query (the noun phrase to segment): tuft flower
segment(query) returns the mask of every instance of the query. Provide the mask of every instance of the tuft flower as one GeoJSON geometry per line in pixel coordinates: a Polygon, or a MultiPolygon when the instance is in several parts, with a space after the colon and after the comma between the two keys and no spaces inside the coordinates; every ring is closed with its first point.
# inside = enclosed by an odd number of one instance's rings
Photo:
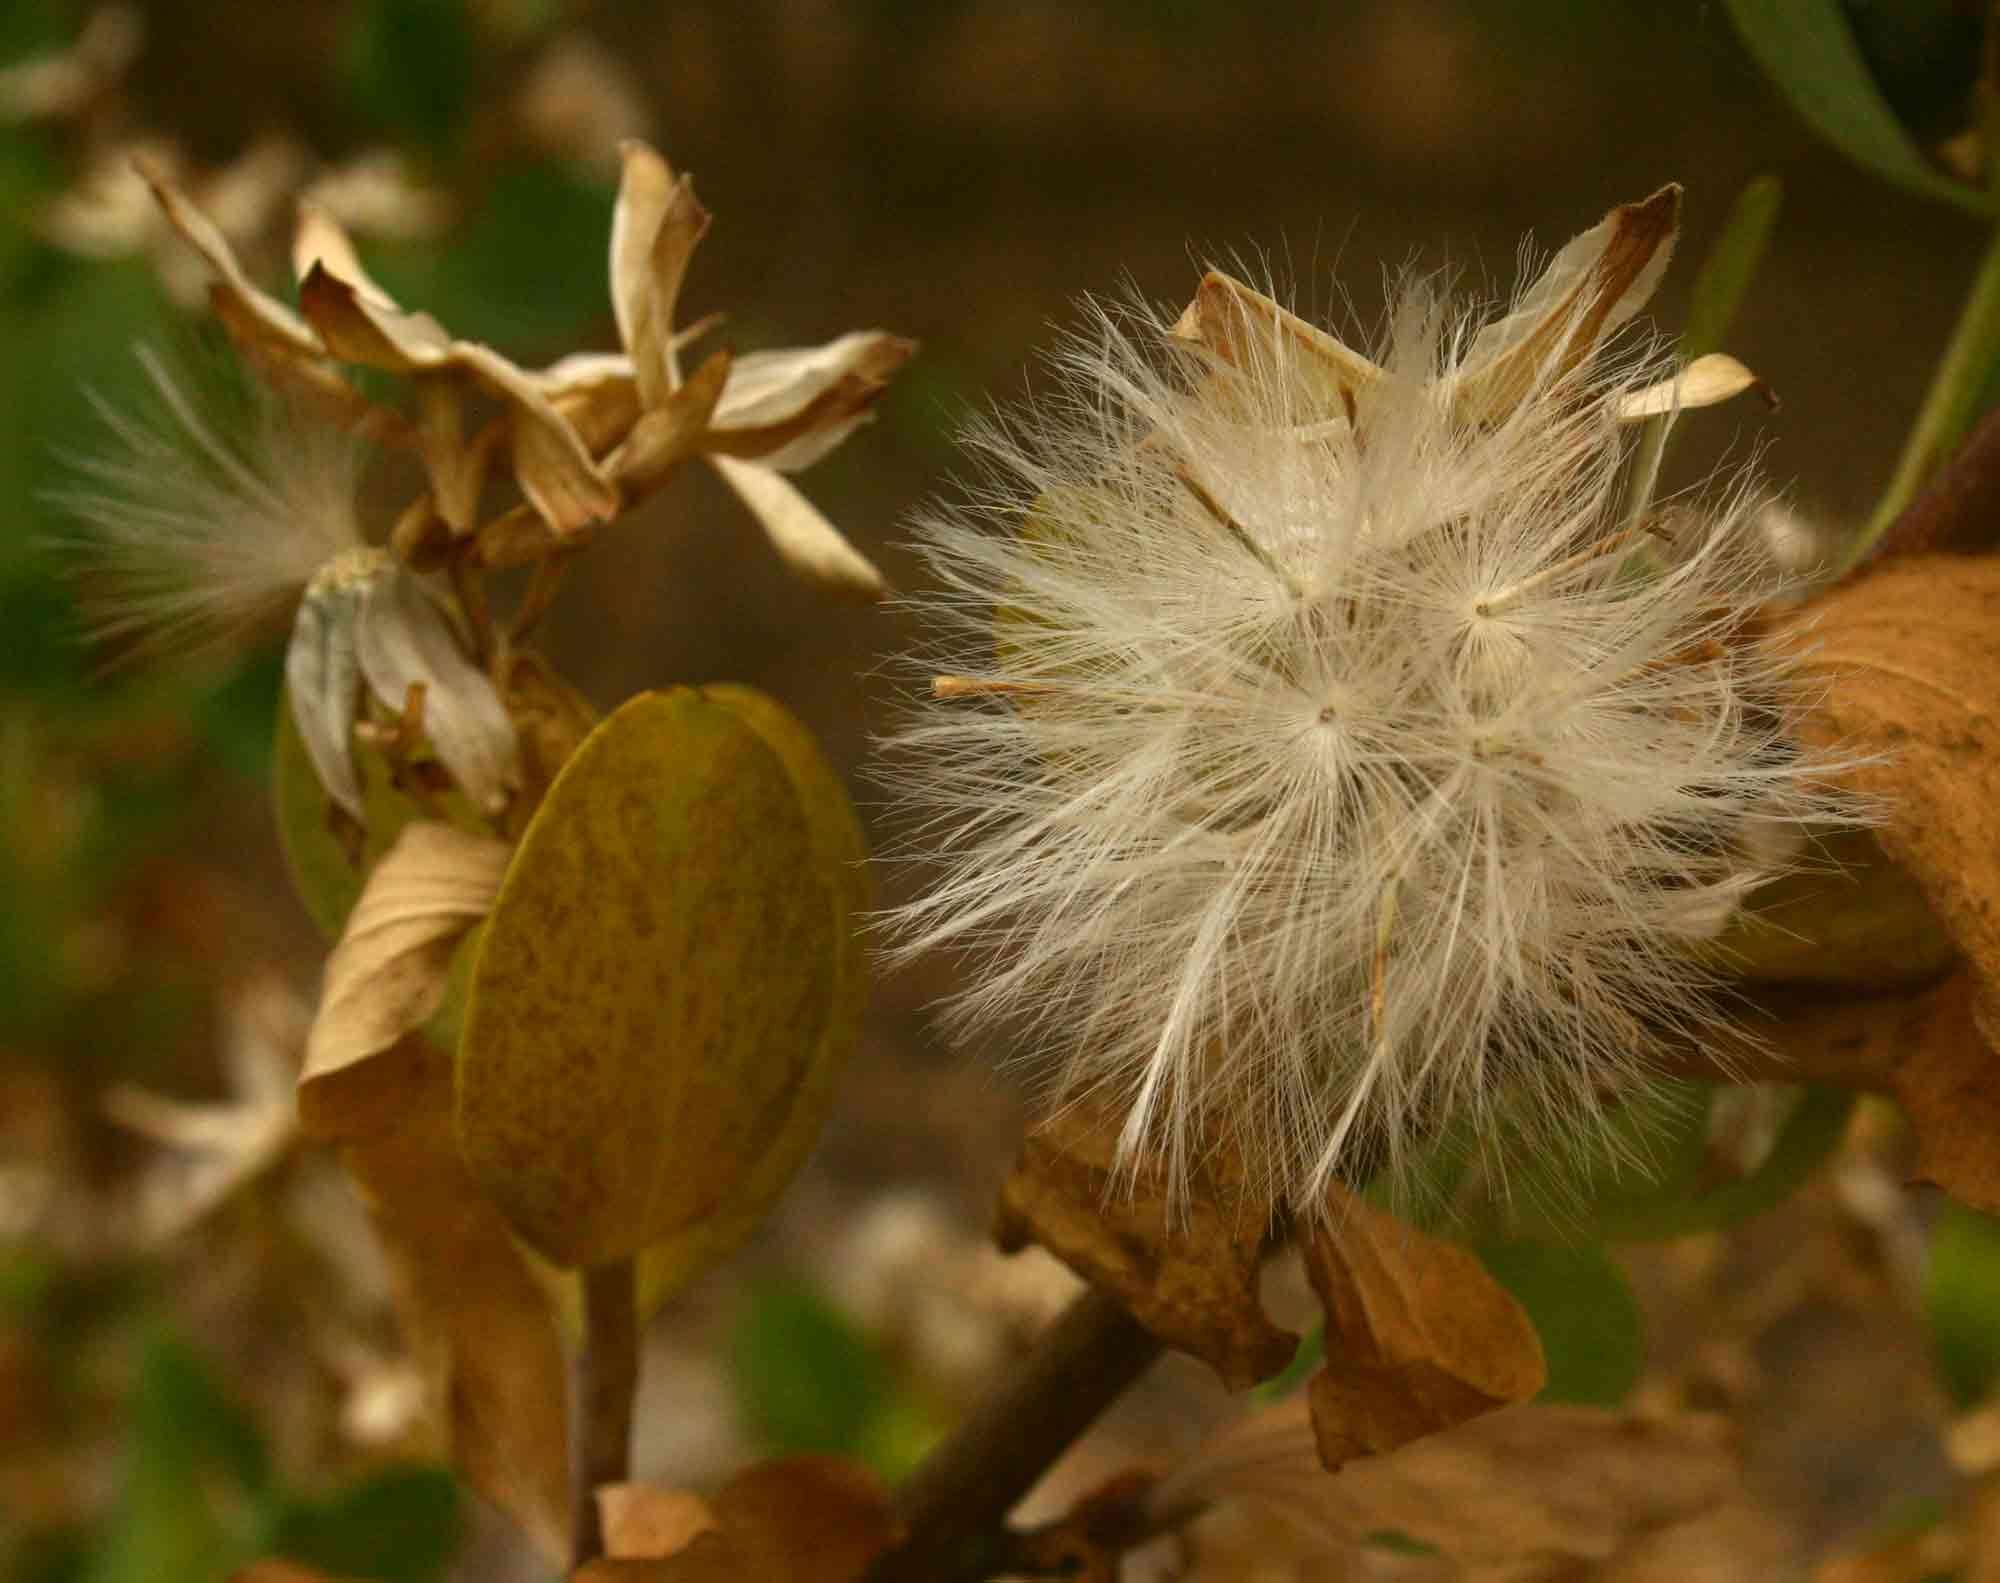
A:
{"type": "Polygon", "coordinates": [[[901,953],[967,948],[980,969],[950,1007],[959,1028],[1005,1019],[1024,1029],[1056,1102],[1087,1095],[1122,1107],[1121,1164],[1162,1164],[1176,1189],[1216,1136],[1228,1135],[1271,1192],[1306,1210],[1336,1176],[1403,1175],[1413,1147],[1448,1122],[1540,1148],[1591,1129],[1663,1039],[1698,1036],[1721,1016],[1700,948],[1767,872],[1771,832],[1842,812],[1787,731],[1797,705],[1786,667],[1749,629],[1774,586],[1740,482],[1717,509],[1641,509],[1625,481],[1627,424],[1752,387],[1748,371],[1726,357],[1676,369],[1605,343],[1642,306],[1666,263],[1679,205],[1675,188],[1620,210],[1565,248],[1504,316],[1482,328],[1448,310],[1422,282],[1403,291],[1377,362],[1225,276],[1211,273],[1181,319],[1105,313],[1059,356],[1059,392],[1029,417],[975,434],[993,480],[966,508],[922,525],[936,590],[917,609],[945,632],[931,702],[892,740],[890,777],[921,818],[916,844],[935,881],[892,918],[901,953]]]}
{"type": "Polygon", "coordinates": [[[77,549],[99,582],[98,629],[103,636],[139,635],[151,647],[214,638],[296,600],[297,610],[286,660],[287,689],[302,741],[329,796],[359,819],[364,811],[351,740],[364,686],[386,711],[402,713],[414,687],[422,687],[422,726],[444,767],[479,807],[496,810],[519,779],[515,729],[491,680],[467,655],[453,622],[417,575],[366,540],[356,504],[362,468],[360,442],[262,392],[247,392],[242,410],[228,410],[218,389],[192,394],[151,353],[140,352],[158,409],[138,417],[99,403],[108,441],[98,453],[76,459],[77,482],[59,497],[84,526],[77,549]]]}

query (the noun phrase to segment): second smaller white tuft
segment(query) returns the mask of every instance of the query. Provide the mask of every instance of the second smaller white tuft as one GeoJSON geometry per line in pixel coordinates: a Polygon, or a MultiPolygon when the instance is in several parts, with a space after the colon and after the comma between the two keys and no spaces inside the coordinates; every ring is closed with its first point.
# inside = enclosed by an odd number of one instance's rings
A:
{"type": "Polygon", "coordinates": [[[58,496],[82,524],[76,550],[95,584],[98,633],[156,647],[212,641],[297,602],[286,662],[287,691],[302,741],[330,798],[359,818],[363,790],[351,743],[364,688],[391,714],[404,710],[413,684],[422,686],[424,727],[440,762],[478,807],[497,811],[519,779],[516,732],[494,685],[467,653],[458,628],[421,578],[366,539],[358,506],[363,454],[359,443],[305,411],[254,389],[236,400],[226,388],[177,378],[156,356],[140,352],[157,408],[139,417],[100,402],[107,443],[76,462],[77,482],[58,496]]]}

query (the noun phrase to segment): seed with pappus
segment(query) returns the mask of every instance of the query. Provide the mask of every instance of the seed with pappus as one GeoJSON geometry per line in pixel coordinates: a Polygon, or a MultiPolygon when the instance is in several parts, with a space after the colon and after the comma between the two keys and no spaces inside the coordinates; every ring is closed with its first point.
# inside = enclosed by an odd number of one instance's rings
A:
{"type": "Polygon", "coordinates": [[[217,382],[189,378],[142,351],[155,401],[137,414],[99,404],[105,432],[98,450],[75,460],[75,479],[59,498],[78,519],[80,562],[96,583],[98,627],[107,636],[135,634],[154,646],[221,635],[269,610],[297,601],[285,668],[290,705],[302,742],[328,795],[357,819],[362,815],[362,783],[351,748],[363,687],[387,712],[401,711],[415,686],[422,688],[424,728],[452,780],[483,809],[499,809],[519,777],[516,731],[490,678],[468,655],[445,604],[422,578],[365,537],[357,500],[363,466],[361,444],[303,408],[254,389],[234,402],[217,382]]]}
{"type": "Polygon", "coordinates": [[[1499,318],[1480,326],[1417,285],[1401,292],[1378,362],[1214,272],[1181,318],[1105,313],[1060,355],[1058,392],[1028,416],[977,433],[990,481],[968,506],[922,525],[934,585],[917,610],[940,633],[933,696],[888,744],[888,774],[912,812],[929,887],[892,918],[900,952],[966,948],[975,967],[950,1009],[959,1026],[1011,1022],[1039,1053],[1051,1103],[1082,1097],[1117,1107],[1126,1170],[1161,1168],[1176,1191],[1211,1140],[1226,1135],[1271,1194],[1308,1209],[1334,1180],[1405,1171],[1413,1146],[1449,1122],[1541,1149],[1587,1135],[1665,1041],[1702,1035],[1723,1016],[1701,948],[1814,818],[1852,818],[1789,732],[1799,706],[1785,660],[1755,640],[1751,618],[1783,585],[1749,523],[1759,500],[1740,478],[1713,508],[1647,505],[1628,459],[1637,422],[1736,394],[1756,383],[1733,358],[1703,358],[1683,368],[1612,339],[1651,295],[1672,248],[1680,193],[1671,187],[1576,237],[1499,318]]]}

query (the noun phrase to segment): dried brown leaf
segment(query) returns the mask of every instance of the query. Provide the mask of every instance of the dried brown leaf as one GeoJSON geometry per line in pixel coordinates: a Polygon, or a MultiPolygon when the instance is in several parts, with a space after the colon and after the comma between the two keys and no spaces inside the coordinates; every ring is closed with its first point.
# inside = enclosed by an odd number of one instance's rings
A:
{"type": "Polygon", "coordinates": [[[1917,1144],[1912,1179],[1934,1183],[1971,1207],[1990,1213],[2000,1213],[2000,1086],[1995,1083],[1997,1063],[1989,1037],[1978,1023],[1979,993],[1970,974],[1960,973],[1910,1003],[1899,1031],[1900,1057],[1891,1076],[1892,1089],[1907,1115],[1917,1144]]]}
{"type": "Polygon", "coordinates": [[[1648,1540],[1712,1513],[1731,1493],[1740,1475],[1724,1422],[1697,1415],[1657,1422],[1596,1408],[1532,1405],[1499,1410],[1383,1455],[1357,1458],[1330,1475],[1319,1465],[1309,1404],[1295,1397],[1230,1425],[1156,1486],[1148,1506],[1157,1522],[1173,1527],[1218,1502],[1248,1502],[1282,1520],[1327,1556],[1358,1563],[1367,1536],[1389,1530],[1432,1546],[1463,1568],[1456,1575],[1486,1579],[1571,1578],[1643,1547],[1648,1540]]]}
{"type": "Polygon", "coordinates": [[[1829,985],[1850,993],[1933,983],[1951,967],[1959,953],[1913,876],[1886,856],[1871,830],[1854,828],[1829,831],[1815,839],[1808,864],[1760,885],[1748,904],[1737,910],[1709,949],[1721,969],[1739,981],[1756,984],[1829,985]]]}
{"type": "Polygon", "coordinates": [[[702,1533],[717,1530],[719,1523],[713,1507],[706,1499],[686,1490],[635,1482],[600,1486],[596,1492],[600,1512],[606,1553],[611,1557],[658,1558],[676,1554],[702,1533]]]}
{"type": "Polygon", "coordinates": [[[1893,1082],[1919,1135],[1920,1171],[1969,1203],[1993,1205],[2000,1197],[1995,1107],[1983,1103],[1997,1071],[1993,1051],[2000,1038],[2000,557],[1927,554],[1891,559],[1822,596],[1778,632],[1799,649],[1806,674],[1824,687],[1800,731],[1809,743],[1862,762],[1843,772],[1844,782],[1883,810],[1876,834],[1884,851],[1911,874],[1970,970],[1969,1019],[1956,1016],[1957,986],[1919,1000],[1919,1040],[1897,1065],[1893,1082]]]}
{"type": "Polygon", "coordinates": [[[328,961],[319,1011],[310,1033],[299,1083],[299,1115],[309,1131],[336,1136],[346,1127],[350,1100],[346,1086],[357,1068],[388,1051],[431,1016],[443,1001],[458,940],[490,910],[512,850],[504,843],[432,820],[410,824],[373,870],[328,961]]]}
{"type": "Polygon", "coordinates": [[[1016,1166],[1001,1188],[996,1235],[1004,1248],[1038,1243],[1086,1279],[1119,1297],[1137,1320],[1167,1344],[1209,1363],[1231,1389],[1240,1389],[1275,1374],[1291,1360],[1299,1338],[1272,1323],[1259,1300],[1259,1271],[1271,1234],[1272,1205],[1250,1188],[1234,1153],[1218,1148],[1195,1173],[1184,1212],[1172,1208],[1160,1184],[1143,1179],[1129,1186],[1113,1172],[1120,1118],[1080,1103],[1065,1109],[1027,1136],[1016,1166]]]}
{"type": "Polygon", "coordinates": [[[1317,1227],[1304,1249],[1308,1271],[1326,1309],[1326,1365],[1309,1383],[1309,1398],[1322,1461],[1331,1470],[1358,1456],[1389,1451],[1502,1406],[1529,1401],[1547,1380],[1540,1340],[1526,1314],[1466,1247],[1432,1237],[1336,1188],[1326,1221],[1317,1227]]]}
{"type": "Polygon", "coordinates": [[[708,1501],[676,1491],[627,1484],[602,1491],[609,1555],[576,1571],[571,1583],[765,1583],[850,1583],[898,1536],[898,1526],[882,1484],[867,1470],[832,1457],[799,1457],[754,1466],[735,1477],[708,1501]]]}
{"type": "Polygon", "coordinates": [[[566,1554],[568,1517],[564,1361],[553,1310],[498,1211],[472,1182],[458,1156],[452,1125],[452,1060],[420,1037],[411,1037],[347,1074],[341,1114],[342,1159],[359,1187],[396,1272],[398,1306],[451,1462],[470,1483],[518,1522],[552,1558],[566,1554]]]}

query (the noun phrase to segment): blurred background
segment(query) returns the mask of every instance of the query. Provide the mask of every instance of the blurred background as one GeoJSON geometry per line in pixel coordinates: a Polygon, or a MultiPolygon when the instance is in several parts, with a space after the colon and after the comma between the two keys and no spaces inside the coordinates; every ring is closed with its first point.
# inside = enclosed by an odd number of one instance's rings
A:
{"type": "MultiPolygon", "coordinates": [[[[695,178],[715,221],[687,283],[684,319],[720,309],[743,351],[880,326],[924,343],[867,427],[799,482],[897,584],[918,579],[902,524],[950,478],[963,414],[1026,395],[1081,294],[1126,292],[1177,305],[1210,259],[1266,266],[1309,308],[1365,336],[1397,269],[1450,266],[1469,291],[1505,292],[1525,234],[1543,251],[1668,180],[1687,185],[1682,257],[1652,309],[1671,331],[1699,259],[1747,181],[1772,172],[1785,192],[1773,245],[1728,343],[1783,399],[1693,414],[1677,433],[1670,483],[1755,455],[1800,511],[1838,527],[1864,517],[1885,480],[1980,252],[1978,224],[1874,180],[1813,139],[1745,56],[1721,7],[1698,0],[1271,0],[706,0],[167,0],[120,9],[12,0],[0,13],[0,1572],[22,1580],[213,1579],[260,1550],[382,1579],[537,1576],[427,1454],[378,1256],[340,1176],[290,1145],[290,1078],[323,947],[286,883],[265,795],[282,631],[164,664],[127,665],[88,640],[50,495],[103,433],[90,404],[135,388],[134,347],[196,338],[202,279],[128,175],[135,146],[170,160],[268,284],[281,283],[291,199],[309,184],[351,221],[372,267],[402,300],[528,364],[615,344],[602,262],[621,137],[644,136],[695,178]]],[[[941,961],[880,984],[869,1038],[823,1146],[760,1243],[656,1326],[639,1438],[642,1473],[703,1481],[768,1448],[841,1449],[903,1469],[1070,1290],[1051,1262],[985,1251],[986,1209],[1019,1135],[1020,1102],[1004,1077],[934,1041],[923,1013],[953,971],[941,961]]],[[[2000,1238],[1961,1216],[1947,1281],[1925,1259],[1935,1212],[1899,1191],[1894,1121],[1864,1109],[1834,1172],[1775,1218],[1626,1256],[1606,1299],[1634,1350],[1571,1385],[1580,1400],[1650,1392],[1738,1413],[1752,1469],[1745,1527],[1717,1544],[1782,1569],[1934,1517],[1953,1477],[1939,1427],[1989,1385],[2000,1238]]],[[[860,770],[914,632],[896,606],[842,607],[788,576],[712,473],[693,468],[583,558],[547,628],[547,648],[601,707],[644,687],[730,678],[771,691],[815,727],[875,821],[860,770]]],[[[1983,7],[1942,0],[1857,0],[1848,10],[1882,90],[1926,148],[1967,126],[1983,7]]],[[[1197,1369],[1165,1368],[1071,1475],[1189,1439],[1231,1409],[1197,1369]]]]}

